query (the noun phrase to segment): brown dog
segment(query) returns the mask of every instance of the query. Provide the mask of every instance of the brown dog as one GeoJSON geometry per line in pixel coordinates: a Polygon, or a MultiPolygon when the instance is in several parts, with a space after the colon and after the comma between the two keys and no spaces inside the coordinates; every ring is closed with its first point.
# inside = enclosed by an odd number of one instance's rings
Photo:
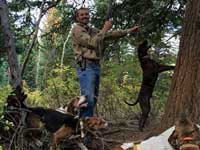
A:
{"type": "Polygon", "coordinates": [[[76,116],[77,115],[78,115],[80,108],[85,107],[87,107],[87,104],[85,96],[79,96],[81,97],[76,97],[74,98],[66,105],[64,107],[65,112],[70,113],[76,116]]]}
{"type": "Polygon", "coordinates": [[[196,124],[192,123],[192,121],[191,120],[187,118],[185,114],[182,114],[178,121],[175,124],[175,129],[171,135],[170,136],[168,140],[169,142],[175,150],[200,150],[200,131],[196,124]]]}
{"type": "MultiPolygon", "coordinates": [[[[84,118],[82,119],[74,118],[74,115],[61,113],[55,110],[41,107],[29,107],[24,104],[24,100],[25,100],[27,96],[21,91],[15,93],[18,93],[16,94],[9,95],[7,100],[8,106],[7,104],[7,109],[11,110],[17,110],[17,114],[12,114],[12,118],[15,118],[15,122],[17,126],[21,121],[25,123],[27,128],[36,129],[45,129],[52,134],[52,143],[51,150],[56,150],[57,144],[63,139],[70,136],[77,131],[77,129],[83,128],[83,130],[89,129],[90,130],[95,130],[107,127],[107,124],[103,119],[95,117],[84,118]],[[80,121],[82,125],[80,128],[80,121]],[[23,119],[21,114],[25,114],[23,115],[23,119]]],[[[30,132],[31,138],[35,141],[37,141],[37,139],[40,134],[40,133],[34,130],[33,132],[30,132]]]]}
{"type": "Polygon", "coordinates": [[[140,106],[142,113],[139,122],[139,129],[142,131],[144,127],[145,123],[151,108],[150,101],[150,97],[151,99],[152,95],[159,73],[170,70],[172,70],[176,67],[174,66],[169,66],[160,64],[154,60],[149,57],[148,52],[148,51],[151,46],[148,45],[148,41],[146,40],[138,46],[138,56],[141,66],[143,74],[143,77],[141,86],[139,94],[136,101],[132,104],[125,101],[125,103],[131,106],[133,106],[137,104],[138,102],[140,105],[140,106]]]}
{"type": "MultiPolygon", "coordinates": [[[[81,121],[82,125],[83,123],[82,129],[83,127],[83,133],[85,129],[86,130],[90,130],[95,131],[99,129],[103,129],[107,127],[107,123],[102,119],[95,117],[91,117],[87,118],[83,118],[78,121],[75,125],[75,127],[79,126],[81,121]]],[[[75,133],[76,129],[76,128],[68,126],[68,125],[65,124],[55,132],[53,134],[53,139],[52,150],[56,150],[56,145],[63,139],[70,136],[75,133]]],[[[77,120],[76,118],[75,120],[77,120]]]]}

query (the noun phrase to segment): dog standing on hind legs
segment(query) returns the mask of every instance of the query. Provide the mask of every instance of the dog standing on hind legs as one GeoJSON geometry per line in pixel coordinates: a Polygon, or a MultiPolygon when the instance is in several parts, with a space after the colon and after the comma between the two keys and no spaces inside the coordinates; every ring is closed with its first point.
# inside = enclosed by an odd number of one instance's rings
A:
{"type": "Polygon", "coordinates": [[[142,111],[141,116],[139,120],[139,130],[142,131],[144,127],[146,120],[148,117],[151,107],[150,103],[150,99],[152,96],[153,91],[158,77],[159,73],[170,70],[172,70],[176,67],[174,66],[169,66],[160,64],[154,60],[150,58],[149,54],[148,56],[148,51],[151,46],[148,45],[148,41],[146,39],[145,41],[141,43],[138,47],[138,56],[142,70],[143,75],[141,87],[136,102],[135,102],[132,104],[125,101],[125,103],[131,106],[133,106],[139,103],[141,110],[142,111]]]}

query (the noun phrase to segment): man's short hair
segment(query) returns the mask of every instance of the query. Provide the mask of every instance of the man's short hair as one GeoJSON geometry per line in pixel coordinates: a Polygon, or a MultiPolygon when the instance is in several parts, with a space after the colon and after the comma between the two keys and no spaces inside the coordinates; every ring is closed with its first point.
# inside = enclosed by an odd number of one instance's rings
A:
{"type": "Polygon", "coordinates": [[[74,17],[74,18],[77,23],[76,17],[77,17],[80,10],[88,10],[89,12],[89,8],[83,7],[80,8],[75,10],[74,17]]]}

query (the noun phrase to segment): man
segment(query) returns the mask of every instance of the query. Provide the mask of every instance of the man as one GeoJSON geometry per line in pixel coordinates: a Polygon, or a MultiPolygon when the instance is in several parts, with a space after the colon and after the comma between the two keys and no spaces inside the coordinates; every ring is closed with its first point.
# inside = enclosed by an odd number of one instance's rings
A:
{"type": "Polygon", "coordinates": [[[112,27],[112,22],[107,20],[104,24],[103,29],[99,30],[88,25],[90,17],[88,8],[81,8],[76,11],[75,16],[75,17],[77,24],[73,27],[72,32],[72,42],[76,60],[79,65],[77,68],[77,72],[79,79],[81,92],[81,96],[86,98],[88,104],[87,107],[83,108],[82,109],[80,113],[80,117],[89,117],[93,116],[93,109],[97,101],[100,79],[100,67],[99,60],[100,62],[101,51],[103,48],[103,44],[104,40],[112,39],[115,38],[119,38],[131,33],[138,31],[139,26],[135,26],[131,28],[124,30],[116,30],[109,32],[108,32],[112,27]]]}

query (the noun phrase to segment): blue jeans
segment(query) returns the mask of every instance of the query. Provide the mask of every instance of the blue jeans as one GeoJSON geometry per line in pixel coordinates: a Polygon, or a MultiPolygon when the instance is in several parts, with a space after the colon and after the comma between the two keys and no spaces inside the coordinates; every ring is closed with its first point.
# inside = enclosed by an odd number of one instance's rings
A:
{"type": "Polygon", "coordinates": [[[82,108],[80,112],[80,116],[78,117],[92,117],[94,112],[94,106],[96,105],[97,99],[99,93],[100,75],[100,65],[95,63],[86,63],[86,67],[85,70],[81,70],[81,69],[78,65],[77,69],[77,73],[79,78],[80,86],[81,97],[82,96],[86,96],[86,101],[87,99],[88,104],[86,108],[82,108]]]}

